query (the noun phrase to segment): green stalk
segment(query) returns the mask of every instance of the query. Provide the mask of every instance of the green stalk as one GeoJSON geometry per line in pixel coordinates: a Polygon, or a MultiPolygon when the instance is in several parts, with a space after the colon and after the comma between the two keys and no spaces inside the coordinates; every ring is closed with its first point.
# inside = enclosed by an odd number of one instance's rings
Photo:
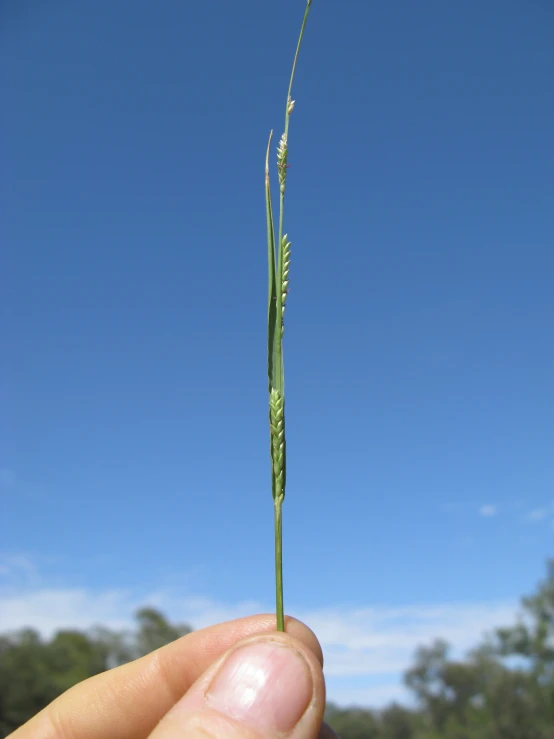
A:
{"type": "MultiPolygon", "coordinates": [[[[292,100],[292,90],[295,73],[302,42],[311,5],[311,0],[308,0],[305,11],[293,63],[289,84],[285,109],[285,120],[284,137],[288,148],[288,138],[290,115],[292,111],[290,104],[292,100]]],[[[285,189],[284,182],[280,192],[279,238],[278,244],[281,245],[283,236],[284,208],[284,199],[285,189]]],[[[286,170],[285,177],[286,179],[286,170]]]]}
{"type": "Polygon", "coordinates": [[[283,578],[282,555],[282,503],[275,502],[274,509],[275,541],[275,572],[276,594],[276,608],[277,630],[283,632],[285,631],[284,618],[283,593],[283,578]]]}
{"type": "Polygon", "coordinates": [[[291,96],[296,67],[312,0],[307,0],[306,7],[291,72],[285,110],[285,130],[278,147],[278,170],[280,190],[278,236],[276,241],[270,188],[269,165],[269,156],[273,131],[270,135],[266,156],[265,183],[268,248],[268,375],[270,434],[270,451],[272,466],[272,493],[274,501],[275,538],[276,610],[278,631],[284,631],[282,545],[282,504],[285,496],[286,480],[286,460],[284,371],[282,341],[284,329],[284,315],[288,286],[288,278],[290,263],[290,244],[283,233],[284,215],[284,200],[287,170],[289,121],[294,105],[291,96]]]}

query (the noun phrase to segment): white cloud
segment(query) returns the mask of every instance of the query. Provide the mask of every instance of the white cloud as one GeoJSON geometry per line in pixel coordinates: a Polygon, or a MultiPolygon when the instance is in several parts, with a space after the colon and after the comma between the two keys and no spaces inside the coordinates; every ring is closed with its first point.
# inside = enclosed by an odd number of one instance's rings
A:
{"type": "Polygon", "coordinates": [[[119,591],[112,591],[96,594],[83,589],[40,589],[16,594],[3,594],[0,590],[0,632],[12,631],[24,627],[33,627],[48,637],[57,630],[67,628],[86,629],[94,625],[101,624],[114,629],[122,629],[130,624],[132,611],[144,602],[133,602],[126,593],[119,591]]]}
{"type": "Polygon", "coordinates": [[[529,520],[534,522],[538,522],[543,520],[548,517],[554,514],[554,504],[552,504],[547,506],[539,508],[533,509],[528,515],[529,520]]]}
{"type": "Polygon", "coordinates": [[[329,700],[334,703],[340,706],[355,706],[379,708],[384,707],[394,702],[406,705],[414,702],[411,694],[399,681],[377,685],[371,685],[359,688],[352,688],[337,686],[329,686],[329,680],[327,680],[328,686],[329,700]]]}
{"type": "Polygon", "coordinates": [[[429,643],[439,637],[449,642],[458,654],[471,648],[488,632],[499,626],[513,622],[517,607],[515,603],[452,603],[439,605],[413,605],[400,608],[321,609],[300,615],[317,634],[325,648],[326,672],[328,676],[381,675],[401,672],[409,666],[415,650],[419,645],[429,643]]]}
{"type": "MultiPolygon", "coordinates": [[[[513,623],[517,610],[516,602],[413,604],[400,607],[323,607],[307,610],[293,608],[289,611],[305,622],[315,631],[323,646],[329,699],[343,705],[350,704],[381,706],[394,699],[404,701],[406,695],[401,682],[401,674],[411,663],[415,649],[440,637],[451,643],[455,654],[459,654],[476,645],[485,633],[496,627],[513,623]]],[[[191,623],[196,628],[269,609],[256,602],[222,603],[209,597],[186,594],[177,597],[166,592],[136,593],[125,590],[109,590],[97,592],[83,588],[55,588],[36,583],[34,570],[27,557],[15,557],[0,559],[0,579],[8,570],[12,572],[28,571],[28,582],[23,586],[19,578],[0,588],[0,633],[30,626],[49,636],[60,627],[84,629],[101,624],[113,629],[123,629],[132,626],[133,612],[141,606],[149,604],[159,608],[174,621],[191,623]]]]}
{"type": "Polygon", "coordinates": [[[490,517],[495,516],[498,512],[498,507],[495,505],[488,504],[482,505],[479,509],[479,514],[484,517],[490,517]]]}

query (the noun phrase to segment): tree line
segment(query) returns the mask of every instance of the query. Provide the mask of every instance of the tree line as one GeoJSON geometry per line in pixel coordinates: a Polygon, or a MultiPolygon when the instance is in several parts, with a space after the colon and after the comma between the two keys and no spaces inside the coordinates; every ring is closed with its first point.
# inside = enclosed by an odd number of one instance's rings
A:
{"type": "MultiPolygon", "coordinates": [[[[453,659],[448,645],[442,641],[420,647],[404,677],[405,683],[416,699],[414,709],[394,704],[380,711],[358,708],[327,707],[326,718],[343,739],[554,739],[554,565],[552,561],[546,579],[538,585],[535,593],[522,601],[522,617],[512,626],[499,629],[471,651],[464,659],[453,659]]],[[[34,629],[26,629],[0,636],[0,737],[6,737],[68,688],[89,677],[142,656],[190,632],[188,624],[172,624],[155,609],[145,608],[137,611],[135,629],[119,632],[100,627],[84,632],[76,630],[60,630],[50,639],[45,639],[34,629]]]]}
{"type": "Polygon", "coordinates": [[[330,705],[327,710],[327,719],[343,739],[554,739],[554,561],[548,564],[548,576],[537,588],[534,594],[522,600],[522,615],[514,626],[500,628],[476,647],[463,659],[452,659],[448,643],[438,640],[428,646],[422,646],[416,652],[413,666],[405,673],[404,682],[416,699],[416,706],[413,710],[394,704],[379,712],[360,709],[341,709],[330,705]]]}

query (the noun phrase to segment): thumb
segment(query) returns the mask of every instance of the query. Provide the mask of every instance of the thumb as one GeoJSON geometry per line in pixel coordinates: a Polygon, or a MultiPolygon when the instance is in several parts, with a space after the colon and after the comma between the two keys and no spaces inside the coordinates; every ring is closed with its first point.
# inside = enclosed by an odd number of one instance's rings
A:
{"type": "Polygon", "coordinates": [[[165,716],[151,735],[150,739],[247,739],[274,739],[286,737],[293,739],[316,739],[319,735],[325,703],[325,691],[322,670],[315,656],[298,640],[286,634],[272,634],[257,636],[240,642],[207,670],[165,716]]]}

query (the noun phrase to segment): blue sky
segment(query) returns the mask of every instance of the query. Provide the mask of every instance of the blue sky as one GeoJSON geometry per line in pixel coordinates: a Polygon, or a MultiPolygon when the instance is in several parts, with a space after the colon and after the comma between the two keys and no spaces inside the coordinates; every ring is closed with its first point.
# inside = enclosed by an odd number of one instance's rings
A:
{"type": "MultiPolygon", "coordinates": [[[[314,0],[293,95],[297,101],[290,129],[287,225],[293,249],[285,344],[289,480],[284,515],[286,609],[316,627],[330,656],[330,695],[344,702],[376,703],[397,694],[398,676],[416,643],[444,633],[460,648],[512,612],[519,596],[533,588],[553,550],[554,520],[553,178],[552,36],[554,9],[548,0],[468,0],[462,4],[314,0]],[[385,652],[405,636],[402,655],[385,652]]],[[[46,630],[59,623],[126,622],[134,606],[148,600],[195,625],[273,605],[272,512],[269,478],[265,348],[266,272],[263,160],[270,127],[280,136],[289,71],[303,9],[303,0],[130,1],[9,0],[1,5],[0,62],[3,72],[1,215],[2,324],[0,490],[3,629],[32,622],[46,630]]]]}

